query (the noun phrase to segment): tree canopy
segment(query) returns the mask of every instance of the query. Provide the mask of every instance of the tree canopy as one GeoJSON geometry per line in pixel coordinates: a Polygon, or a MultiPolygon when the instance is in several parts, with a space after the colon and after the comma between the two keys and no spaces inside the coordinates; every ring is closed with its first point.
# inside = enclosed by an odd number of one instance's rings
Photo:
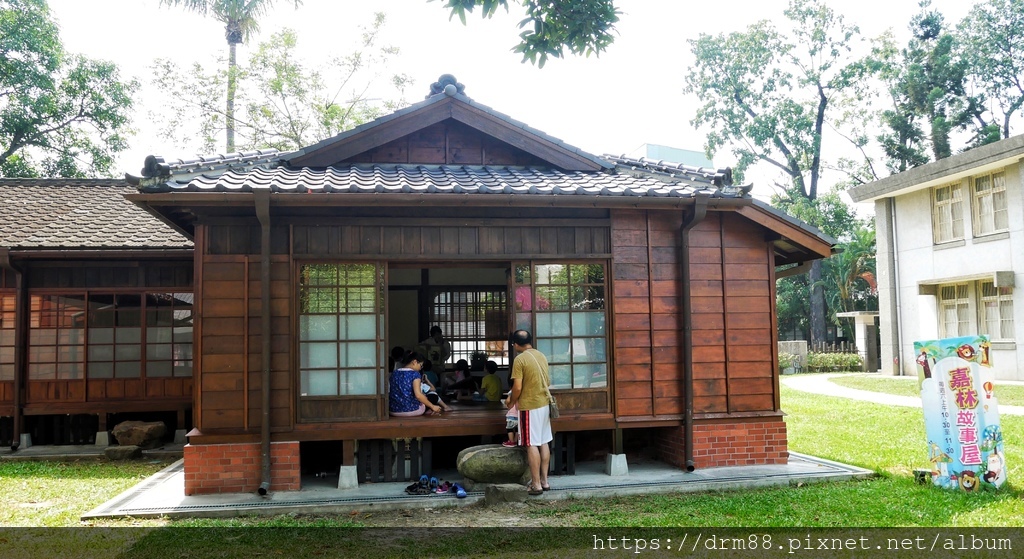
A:
{"type": "MultiPolygon", "coordinates": [[[[321,67],[311,67],[302,63],[296,52],[300,39],[293,30],[285,29],[257,45],[247,61],[234,69],[239,110],[233,117],[237,140],[237,149],[246,150],[272,147],[285,151],[308,146],[403,106],[402,93],[410,79],[402,74],[386,74],[389,62],[399,51],[394,47],[377,45],[380,31],[386,23],[385,15],[377,12],[372,23],[361,34],[360,48],[350,53],[334,57],[321,67]],[[392,99],[370,98],[371,91],[378,84],[395,95],[392,99]]],[[[217,137],[223,132],[228,120],[223,101],[226,92],[227,72],[223,69],[208,69],[197,63],[184,70],[170,60],[158,60],[154,67],[154,81],[159,89],[180,91],[155,118],[160,124],[163,135],[178,144],[205,153],[216,152],[217,137]]]]}
{"type": "Polygon", "coordinates": [[[133,105],[132,96],[139,85],[133,81],[122,81],[114,64],[65,53],[59,31],[45,0],[0,0],[0,106],[0,175],[8,177],[30,177],[41,176],[80,177],[111,172],[115,155],[128,147],[126,137],[130,132],[130,112],[133,105]]]}
{"type": "MultiPolygon", "coordinates": [[[[518,0],[526,10],[527,17],[519,22],[521,42],[511,50],[523,54],[523,62],[528,61],[542,68],[550,57],[562,58],[566,50],[575,55],[598,55],[609,47],[614,41],[615,25],[618,21],[620,13],[614,6],[614,0],[518,0]]],[[[500,6],[508,11],[508,0],[445,0],[445,7],[451,11],[451,18],[458,17],[465,26],[467,14],[479,6],[483,18],[491,18],[500,6]]]]}
{"type": "MultiPolygon", "coordinates": [[[[275,5],[275,0],[161,0],[161,5],[184,7],[187,10],[202,14],[212,14],[215,20],[225,25],[225,37],[229,48],[228,69],[223,85],[226,89],[224,117],[225,121],[226,151],[230,153],[236,151],[235,138],[235,99],[237,87],[236,67],[237,63],[237,45],[244,43],[259,30],[259,20],[275,5]]],[[[292,0],[297,9],[303,0],[292,0]]]]}

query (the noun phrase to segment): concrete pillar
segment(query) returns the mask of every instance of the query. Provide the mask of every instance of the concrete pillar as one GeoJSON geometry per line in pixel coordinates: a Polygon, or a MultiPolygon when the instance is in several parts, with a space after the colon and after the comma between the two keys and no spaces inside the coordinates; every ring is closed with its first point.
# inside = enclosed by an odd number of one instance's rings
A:
{"type": "Polygon", "coordinates": [[[347,466],[344,465],[340,467],[338,489],[354,489],[358,487],[357,466],[353,465],[347,466]]]}
{"type": "Polygon", "coordinates": [[[628,476],[628,466],[625,454],[609,454],[606,456],[605,473],[610,476],[628,476]]]}

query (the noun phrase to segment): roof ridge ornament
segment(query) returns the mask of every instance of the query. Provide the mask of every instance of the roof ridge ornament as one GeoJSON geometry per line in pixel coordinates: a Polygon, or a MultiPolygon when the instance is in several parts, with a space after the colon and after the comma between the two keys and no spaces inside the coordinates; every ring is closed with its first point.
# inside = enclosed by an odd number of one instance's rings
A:
{"type": "Polygon", "coordinates": [[[427,100],[431,97],[442,93],[449,96],[460,94],[464,95],[465,86],[457,81],[454,75],[450,74],[442,74],[437,81],[430,85],[430,93],[426,96],[427,100]]]}

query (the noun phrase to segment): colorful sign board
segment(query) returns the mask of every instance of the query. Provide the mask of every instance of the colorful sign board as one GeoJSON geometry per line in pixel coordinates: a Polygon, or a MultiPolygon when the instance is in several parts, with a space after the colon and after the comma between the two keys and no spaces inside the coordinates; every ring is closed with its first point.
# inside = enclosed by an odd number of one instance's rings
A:
{"type": "Polygon", "coordinates": [[[935,485],[946,488],[973,491],[983,488],[998,488],[1006,482],[1006,468],[1002,434],[999,423],[998,402],[991,379],[990,345],[987,336],[968,336],[915,342],[914,347],[924,413],[929,459],[932,464],[932,480],[935,485]]]}

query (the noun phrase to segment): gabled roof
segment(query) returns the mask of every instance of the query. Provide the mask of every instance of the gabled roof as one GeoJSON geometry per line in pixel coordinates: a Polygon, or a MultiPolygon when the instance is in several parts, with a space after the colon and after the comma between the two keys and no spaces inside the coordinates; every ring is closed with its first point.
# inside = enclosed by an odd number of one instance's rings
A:
{"type": "Polygon", "coordinates": [[[449,119],[460,122],[514,146],[550,163],[554,167],[568,171],[591,171],[611,168],[610,163],[467,97],[453,76],[443,74],[432,87],[432,93],[425,100],[291,153],[282,155],[282,160],[292,167],[326,167],[436,123],[449,119]]]}
{"type": "Polygon", "coordinates": [[[124,195],[137,191],[122,180],[88,179],[18,179],[2,178],[0,182],[0,248],[27,250],[56,250],[75,249],[98,250],[147,250],[190,249],[193,245],[188,239],[139,207],[125,199],[124,195]]]}
{"type": "Polygon", "coordinates": [[[893,197],[924,189],[943,185],[976,174],[1010,165],[1024,157],[1024,135],[1020,135],[982,146],[875,181],[849,188],[848,192],[854,202],[867,202],[882,198],[893,197]]]}
{"type": "Polygon", "coordinates": [[[334,206],[508,206],[617,207],[684,207],[706,198],[712,208],[752,208],[746,215],[771,231],[781,263],[826,257],[835,241],[788,217],[756,207],[748,186],[732,185],[732,170],[697,167],[662,161],[589,154],[466,97],[457,81],[447,75],[441,77],[426,100],[300,150],[288,153],[254,152],[188,160],[167,161],[150,156],[141,177],[128,177],[140,189],[129,198],[189,235],[199,208],[252,209],[256,193],[270,193],[271,207],[334,206]],[[525,160],[515,159],[516,164],[488,165],[435,164],[403,163],[372,163],[372,151],[450,120],[528,154],[525,160]]]}

